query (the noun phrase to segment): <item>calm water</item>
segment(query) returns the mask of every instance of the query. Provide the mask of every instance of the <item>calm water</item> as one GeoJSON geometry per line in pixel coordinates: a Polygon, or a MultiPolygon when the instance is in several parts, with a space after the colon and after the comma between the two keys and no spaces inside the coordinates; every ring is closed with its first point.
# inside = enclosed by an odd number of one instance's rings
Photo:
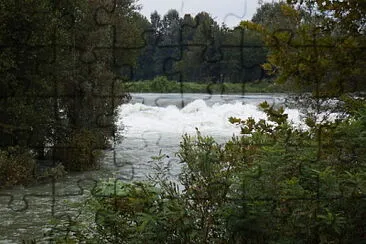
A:
{"type": "MultiPolygon", "coordinates": [[[[114,146],[114,150],[106,151],[102,169],[98,171],[70,175],[59,182],[29,187],[16,187],[10,190],[0,191],[0,243],[18,243],[23,239],[29,240],[33,239],[47,241],[43,234],[52,228],[50,221],[53,216],[66,221],[77,214],[77,209],[71,207],[66,201],[77,202],[88,196],[96,181],[100,179],[114,177],[128,181],[135,180],[144,180],[148,174],[152,173],[152,166],[151,157],[159,154],[159,152],[166,154],[170,165],[170,174],[173,179],[179,174],[180,168],[175,153],[178,149],[182,134],[186,133],[194,135],[197,127],[205,135],[212,135],[218,142],[223,142],[231,138],[233,134],[239,135],[240,128],[227,122],[230,116],[242,118],[252,117],[257,119],[265,117],[263,113],[257,109],[257,105],[265,100],[272,104],[283,104],[285,97],[280,94],[270,94],[265,95],[255,94],[243,96],[239,95],[231,95],[183,94],[131,94],[133,98],[131,103],[120,106],[118,124],[121,130],[122,141],[114,146]]],[[[290,120],[299,123],[299,112],[295,110],[287,110],[290,120]]]]}

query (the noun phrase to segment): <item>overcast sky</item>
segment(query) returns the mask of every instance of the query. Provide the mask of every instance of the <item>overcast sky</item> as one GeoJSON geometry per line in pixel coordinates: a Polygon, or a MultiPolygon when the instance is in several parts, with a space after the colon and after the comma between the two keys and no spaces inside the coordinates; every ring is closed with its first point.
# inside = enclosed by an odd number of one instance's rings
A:
{"type": "MultiPolygon", "coordinates": [[[[212,17],[216,20],[218,24],[224,23],[230,27],[235,26],[239,24],[241,20],[250,20],[253,15],[258,7],[258,0],[140,0],[137,2],[143,6],[141,13],[150,19],[150,15],[153,11],[157,10],[159,14],[163,15],[166,14],[169,9],[175,9],[179,12],[182,17],[186,14],[190,14],[193,16],[202,11],[210,13],[212,17]]],[[[266,2],[272,2],[268,0],[266,2]]]]}

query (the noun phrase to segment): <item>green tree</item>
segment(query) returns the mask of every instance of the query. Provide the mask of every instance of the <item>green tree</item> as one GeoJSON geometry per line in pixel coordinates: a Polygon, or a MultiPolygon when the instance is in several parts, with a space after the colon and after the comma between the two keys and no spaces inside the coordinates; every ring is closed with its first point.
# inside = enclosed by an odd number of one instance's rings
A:
{"type": "Polygon", "coordinates": [[[138,24],[140,32],[140,36],[144,34],[145,41],[140,45],[142,46],[140,54],[138,57],[137,64],[132,79],[135,80],[144,80],[153,79],[156,74],[156,67],[155,56],[156,48],[156,43],[159,37],[160,29],[159,30],[160,16],[157,12],[156,12],[151,15],[151,24],[148,19],[143,16],[138,17],[136,21],[138,24]],[[157,19],[158,17],[157,23],[154,23],[155,13],[157,19]]]}
{"type": "Polygon", "coordinates": [[[195,16],[194,20],[186,17],[185,28],[186,33],[184,35],[187,39],[183,40],[189,46],[184,50],[182,60],[176,64],[176,68],[182,72],[184,81],[209,81],[209,82],[218,80],[220,76],[220,62],[221,56],[219,48],[220,44],[220,32],[219,27],[215,20],[207,12],[200,12],[195,16]]]}
{"type": "Polygon", "coordinates": [[[65,25],[64,30],[59,28],[57,32],[59,36],[58,41],[61,45],[69,46],[69,48],[61,48],[57,50],[59,61],[56,73],[61,96],[58,110],[63,112],[57,116],[64,117],[57,124],[58,132],[53,143],[56,148],[53,152],[53,159],[64,161],[69,170],[81,170],[96,166],[97,158],[94,153],[108,146],[107,140],[115,131],[115,118],[117,106],[127,99],[119,80],[119,69],[125,66],[134,66],[138,54],[136,49],[129,49],[129,47],[138,45],[137,37],[140,33],[136,25],[137,14],[133,11],[138,10],[132,0],[120,0],[114,4],[108,3],[101,3],[97,1],[92,1],[88,3],[80,2],[75,2],[75,6],[69,5],[63,6],[62,10],[74,16],[71,27],[65,25]],[[85,142],[79,139],[84,136],[85,142]],[[85,145],[87,151],[83,153],[85,145]]]}
{"type": "Polygon", "coordinates": [[[263,66],[267,71],[278,74],[277,82],[283,83],[295,84],[303,90],[313,91],[317,97],[326,96],[339,96],[347,92],[354,92],[359,91],[365,88],[363,83],[365,61],[364,57],[365,51],[364,44],[365,36],[363,30],[363,9],[351,10],[357,5],[351,4],[347,7],[337,2],[319,1],[318,5],[313,5],[314,1],[305,1],[303,5],[299,5],[300,10],[296,10],[293,6],[282,4],[281,9],[282,13],[292,20],[296,28],[290,31],[286,30],[282,30],[273,32],[265,26],[258,24],[253,24],[245,21],[241,25],[249,27],[264,34],[264,38],[266,43],[270,49],[270,53],[268,57],[268,63],[263,66]],[[358,27],[350,28],[350,22],[354,23],[358,27]],[[302,12],[306,12],[308,17],[304,18],[302,12]],[[348,16],[348,12],[357,12],[348,16]],[[342,10],[345,16],[340,17],[342,10]]]}
{"type": "Polygon", "coordinates": [[[48,151],[50,159],[65,161],[70,158],[79,159],[65,165],[69,169],[86,169],[95,165],[97,159],[95,151],[107,147],[107,140],[114,132],[115,107],[128,99],[117,79],[119,66],[134,65],[138,53],[138,49],[126,49],[132,46],[141,32],[136,26],[137,8],[133,0],[118,0],[115,6],[97,1],[77,1],[71,2],[31,1],[0,1],[1,13],[0,43],[1,47],[0,76],[1,99],[0,104],[0,133],[2,150],[7,151],[14,146],[21,146],[20,152],[28,151],[38,159],[44,160],[48,151]]]}
{"type": "Polygon", "coordinates": [[[290,30],[295,28],[296,26],[296,22],[292,22],[294,21],[282,11],[282,7],[286,5],[287,4],[282,1],[279,2],[265,3],[260,6],[256,11],[251,20],[253,22],[260,25],[264,26],[272,31],[276,31],[282,29],[288,29],[290,30]]]}
{"type": "Polygon", "coordinates": [[[222,62],[223,70],[228,82],[244,83],[257,81],[266,78],[263,73],[261,65],[266,62],[267,50],[262,40],[260,35],[256,32],[247,28],[237,27],[233,30],[228,30],[223,33],[223,46],[222,48],[224,55],[222,62]]]}
{"type": "Polygon", "coordinates": [[[38,65],[43,62],[47,62],[46,48],[33,48],[49,42],[52,36],[52,25],[46,25],[46,23],[52,23],[52,17],[46,16],[34,15],[33,13],[41,10],[50,11],[52,7],[43,2],[39,7],[29,2],[23,6],[18,5],[13,1],[0,1],[1,15],[0,15],[2,26],[0,30],[1,55],[0,68],[1,79],[0,83],[1,97],[0,111],[1,125],[1,147],[17,145],[26,146],[30,141],[33,146],[42,145],[50,131],[50,127],[43,125],[50,125],[54,122],[52,118],[52,100],[46,98],[42,100],[42,96],[52,93],[52,81],[48,81],[47,77],[38,72],[38,65]]]}
{"type": "Polygon", "coordinates": [[[262,71],[260,65],[265,62],[266,52],[264,45],[259,34],[251,30],[238,27],[233,30],[223,26],[220,27],[209,14],[202,12],[195,17],[195,22],[187,18],[185,28],[182,30],[188,32],[183,34],[184,42],[188,44],[183,53],[183,59],[176,64],[176,69],[180,70],[183,75],[183,80],[211,83],[224,82],[242,82],[255,81],[262,78],[262,71]],[[189,28],[191,26],[195,28],[189,28]]]}

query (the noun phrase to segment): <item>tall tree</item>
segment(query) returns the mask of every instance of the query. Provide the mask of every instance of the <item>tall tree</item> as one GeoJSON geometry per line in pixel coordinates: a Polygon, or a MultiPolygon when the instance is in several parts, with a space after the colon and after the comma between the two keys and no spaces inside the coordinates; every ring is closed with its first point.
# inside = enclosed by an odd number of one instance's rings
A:
{"type": "Polygon", "coordinates": [[[176,68],[182,71],[185,80],[192,81],[205,81],[213,79],[218,79],[220,71],[220,65],[219,63],[221,58],[220,51],[218,48],[220,44],[219,37],[219,26],[209,14],[205,12],[200,12],[195,16],[195,20],[193,21],[186,17],[184,30],[186,31],[184,37],[188,38],[183,40],[189,45],[183,54],[183,59],[177,63],[176,68]]]}
{"type": "Polygon", "coordinates": [[[296,24],[293,20],[282,11],[283,6],[287,4],[281,1],[279,2],[265,3],[260,6],[256,11],[251,20],[253,22],[261,25],[266,27],[268,29],[274,31],[281,29],[294,29],[296,24]]]}
{"type": "Polygon", "coordinates": [[[348,92],[355,92],[365,88],[363,80],[365,76],[365,45],[365,34],[363,30],[365,9],[361,5],[349,0],[349,4],[344,4],[337,1],[288,1],[294,5],[283,4],[281,7],[282,14],[290,18],[297,28],[291,31],[283,30],[275,32],[260,24],[255,24],[243,21],[242,25],[259,31],[264,34],[265,40],[271,51],[268,57],[268,63],[264,66],[267,70],[278,74],[278,82],[295,84],[303,89],[312,90],[316,96],[338,96],[348,92]],[[306,12],[305,18],[302,12],[306,12]]]}
{"type": "Polygon", "coordinates": [[[63,160],[71,170],[88,168],[88,164],[93,165],[93,150],[106,147],[107,137],[111,135],[117,106],[127,98],[118,83],[118,68],[124,65],[134,65],[138,53],[136,49],[130,49],[141,32],[136,27],[135,22],[137,6],[134,0],[121,0],[103,3],[99,1],[21,1],[1,1],[0,26],[0,74],[1,78],[0,85],[1,96],[0,100],[0,127],[1,145],[5,151],[9,146],[20,146],[27,150],[33,150],[40,159],[45,156],[45,146],[56,148],[65,146],[66,153],[54,152],[53,159],[63,160]],[[78,165],[82,160],[85,165],[78,165]]]}

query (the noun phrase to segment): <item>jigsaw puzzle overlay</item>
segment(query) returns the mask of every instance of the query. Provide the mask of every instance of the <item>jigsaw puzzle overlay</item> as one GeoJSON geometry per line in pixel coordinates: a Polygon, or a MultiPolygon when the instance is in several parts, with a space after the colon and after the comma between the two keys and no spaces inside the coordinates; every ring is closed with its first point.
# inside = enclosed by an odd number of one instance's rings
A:
{"type": "MultiPolygon", "coordinates": [[[[79,207],[72,207],[75,202],[82,202],[92,196],[102,198],[111,197],[98,192],[100,181],[109,179],[115,190],[118,186],[118,180],[129,182],[147,180],[146,175],[153,172],[154,161],[150,157],[160,155],[161,165],[165,165],[169,179],[178,182],[182,167],[176,154],[184,132],[195,136],[197,127],[204,135],[212,135],[222,146],[233,134],[240,135],[240,126],[251,131],[249,116],[257,120],[266,118],[266,114],[256,107],[265,100],[271,105],[263,109],[275,116],[277,123],[284,118],[277,105],[287,105],[288,94],[251,94],[246,90],[253,80],[266,82],[270,77],[264,67],[265,55],[260,59],[265,46],[251,43],[256,38],[243,26],[226,30],[234,37],[225,43],[211,29],[205,30],[207,16],[202,14],[195,18],[188,15],[180,18],[178,33],[171,33],[174,37],[168,43],[159,31],[163,26],[151,26],[141,30],[136,27],[136,17],[120,18],[129,14],[130,1],[111,0],[99,1],[61,1],[23,0],[6,2],[0,0],[1,8],[17,10],[15,16],[3,14],[4,26],[12,26],[14,35],[0,40],[2,65],[1,70],[2,79],[11,83],[1,84],[8,89],[0,92],[1,116],[6,121],[0,121],[2,141],[1,146],[4,150],[10,146],[16,151],[18,146],[32,148],[39,156],[36,163],[41,165],[44,183],[0,189],[0,243],[39,242],[53,242],[61,236],[67,236],[71,231],[72,225],[81,213],[79,207]],[[179,93],[126,94],[136,81],[146,77],[157,78],[154,76],[164,76],[179,83],[179,93]],[[205,94],[190,94],[184,83],[200,79],[206,83],[205,94]],[[100,151],[104,151],[100,170],[84,171],[84,158],[92,161],[99,156],[100,151]],[[226,83],[233,80],[242,85],[235,95],[230,95],[226,83]],[[197,39],[192,38],[192,33],[198,29],[207,34],[197,39]],[[17,60],[24,59],[24,63],[5,67],[12,58],[17,60]],[[20,123],[8,119],[3,114],[15,114],[20,123]],[[88,24],[83,23],[83,10],[89,11],[88,24]],[[20,114],[11,110],[15,104],[21,104],[20,114]],[[229,117],[241,118],[234,121],[235,126],[228,122],[229,117]],[[109,142],[100,142],[105,135],[109,135],[109,142]],[[149,63],[155,67],[141,67],[141,63],[149,63]],[[62,176],[64,167],[71,172],[62,176]],[[39,26],[33,29],[28,26],[35,23],[39,26]],[[73,168],[76,161],[80,168],[73,168]],[[235,68],[226,68],[234,63],[235,68]],[[215,90],[220,85],[220,91],[215,90]]],[[[283,217],[291,214],[292,209],[306,202],[312,202],[315,213],[323,205],[347,201],[358,202],[360,208],[364,205],[365,193],[355,187],[364,179],[356,174],[353,181],[345,181],[341,189],[335,190],[338,194],[326,194],[329,183],[324,181],[333,172],[305,172],[308,168],[299,163],[297,169],[283,168],[284,170],[300,172],[299,175],[310,175],[314,178],[302,179],[316,191],[315,196],[303,191],[302,197],[290,191],[285,193],[286,198],[275,198],[264,189],[256,194],[248,192],[251,197],[231,200],[243,204],[261,204],[264,210],[273,214],[281,222],[283,217]]],[[[310,164],[320,161],[322,149],[331,151],[327,128],[329,119],[338,115],[335,107],[329,114],[321,114],[318,140],[316,144],[298,140],[300,132],[296,131],[289,132],[283,142],[291,153],[301,150],[319,153],[308,160],[310,164]]],[[[314,43],[297,43],[292,29],[279,28],[272,30],[274,46],[284,42],[282,38],[287,38],[287,46],[295,49],[337,48],[331,44],[325,47],[314,38],[314,43]]],[[[295,103],[301,106],[286,108],[287,118],[300,127],[307,127],[301,120],[301,107],[306,110],[332,105],[321,99],[312,104],[307,99],[298,98],[295,103]]],[[[338,213],[322,212],[315,217],[329,222],[329,229],[338,224],[342,226],[342,219],[337,219],[338,213]]],[[[261,167],[250,171],[255,190],[261,189],[261,167]]],[[[273,149],[277,139],[247,145],[247,150],[258,147],[273,149]]],[[[103,213],[83,217],[98,225],[103,213]]],[[[356,64],[359,56],[351,54],[343,65],[356,64]]],[[[264,131],[276,129],[264,124],[251,125],[264,131]]],[[[293,177],[287,184],[295,186],[300,179],[293,177]]],[[[364,47],[353,46],[352,52],[365,51],[364,47]]],[[[364,145],[355,145],[354,151],[364,150],[364,145]]],[[[238,25],[241,20],[235,12],[226,17],[238,18],[238,25]]],[[[360,226],[354,234],[359,236],[365,226],[360,226]]],[[[162,82],[161,91],[166,91],[168,83],[162,82]]],[[[309,212],[298,210],[301,219],[309,212]]],[[[319,95],[323,88],[315,87],[319,95]]],[[[5,160],[6,156],[0,155],[0,160],[5,160]]],[[[340,157],[348,157],[339,152],[340,157]]],[[[212,28],[219,28],[212,23],[212,28]]]]}

